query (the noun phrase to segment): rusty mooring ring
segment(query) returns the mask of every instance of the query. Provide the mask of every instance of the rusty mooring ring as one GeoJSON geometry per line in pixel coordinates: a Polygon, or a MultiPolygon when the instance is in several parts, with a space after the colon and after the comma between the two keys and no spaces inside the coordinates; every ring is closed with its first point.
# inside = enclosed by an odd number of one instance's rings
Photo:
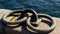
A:
{"type": "Polygon", "coordinates": [[[32,32],[37,33],[49,33],[54,30],[56,24],[51,16],[50,16],[46,14],[38,14],[38,18],[43,17],[49,19],[51,23],[52,23],[50,27],[46,29],[42,28],[44,29],[40,29],[39,30],[38,25],[40,22],[38,20],[36,22],[38,21],[39,22],[37,25],[37,26],[33,26],[31,21],[30,23],[30,21],[31,17],[30,16],[27,20],[27,29],[32,32]]]}
{"type": "MultiPolygon", "coordinates": [[[[12,13],[20,13],[23,12],[23,11],[20,10],[20,11],[18,11],[16,10],[16,11],[12,11],[12,12],[7,13],[4,15],[4,17],[3,17],[3,21],[7,26],[18,26],[21,23],[27,19],[26,15],[25,17],[23,17],[22,19],[16,21],[10,21],[6,19],[8,17],[12,15],[12,16],[18,16],[12,13]],[[13,14],[13,15],[12,14],[13,14]]],[[[20,15],[19,15],[20,16],[20,15]]],[[[13,18],[14,18],[14,17],[13,18]]],[[[8,19],[9,19],[9,18],[8,19]]]]}

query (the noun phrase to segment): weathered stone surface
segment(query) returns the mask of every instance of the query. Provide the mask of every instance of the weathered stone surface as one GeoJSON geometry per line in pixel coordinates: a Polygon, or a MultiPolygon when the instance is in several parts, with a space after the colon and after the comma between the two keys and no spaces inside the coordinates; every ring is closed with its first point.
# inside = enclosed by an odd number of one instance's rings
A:
{"type": "Polygon", "coordinates": [[[4,25],[2,24],[1,19],[5,14],[6,13],[11,12],[11,10],[4,9],[0,9],[0,32],[1,34],[3,30],[1,29],[4,29],[4,25]]]}

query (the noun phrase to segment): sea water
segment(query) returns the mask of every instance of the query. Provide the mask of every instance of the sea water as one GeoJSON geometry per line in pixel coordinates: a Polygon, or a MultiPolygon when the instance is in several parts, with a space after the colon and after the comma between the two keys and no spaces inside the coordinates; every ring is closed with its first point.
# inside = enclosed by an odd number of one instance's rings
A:
{"type": "Polygon", "coordinates": [[[21,9],[30,8],[36,10],[36,12],[41,13],[49,14],[49,15],[57,17],[60,17],[60,0],[0,0],[0,8],[3,9],[12,9],[10,10],[21,9]]]}

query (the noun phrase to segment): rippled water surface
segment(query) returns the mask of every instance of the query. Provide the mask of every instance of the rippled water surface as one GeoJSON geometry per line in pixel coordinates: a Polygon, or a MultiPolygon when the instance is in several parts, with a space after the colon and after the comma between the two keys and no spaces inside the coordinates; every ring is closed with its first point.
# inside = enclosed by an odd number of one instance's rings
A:
{"type": "Polygon", "coordinates": [[[9,9],[13,9],[11,10],[16,9],[22,9],[27,8],[31,8],[35,10],[39,13],[45,13],[51,15],[51,16],[60,17],[60,0],[0,0],[0,8],[9,9]]]}

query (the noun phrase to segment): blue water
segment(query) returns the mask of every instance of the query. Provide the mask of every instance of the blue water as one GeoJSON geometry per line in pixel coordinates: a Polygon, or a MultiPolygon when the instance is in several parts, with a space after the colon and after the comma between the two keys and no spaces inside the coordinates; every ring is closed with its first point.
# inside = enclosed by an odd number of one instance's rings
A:
{"type": "Polygon", "coordinates": [[[12,9],[12,10],[16,9],[20,9],[31,8],[35,10],[39,13],[45,13],[51,15],[51,16],[60,17],[60,0],[0,0],[0,8],[5,9],[12,9]]]}

